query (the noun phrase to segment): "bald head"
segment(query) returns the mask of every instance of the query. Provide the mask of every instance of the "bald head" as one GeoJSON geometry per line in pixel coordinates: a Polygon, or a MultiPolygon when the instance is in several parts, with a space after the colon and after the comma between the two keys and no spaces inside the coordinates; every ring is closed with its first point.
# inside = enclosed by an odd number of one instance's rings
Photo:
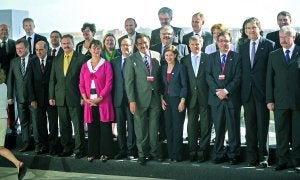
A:
{"type": "Polygon", "coordinates": [[[38,41],[35,46],[36,52],[36,56],[40,59],[44,59],[46,57],[48,49],[48,46],[46,42],[42,41],[38,41]]]}

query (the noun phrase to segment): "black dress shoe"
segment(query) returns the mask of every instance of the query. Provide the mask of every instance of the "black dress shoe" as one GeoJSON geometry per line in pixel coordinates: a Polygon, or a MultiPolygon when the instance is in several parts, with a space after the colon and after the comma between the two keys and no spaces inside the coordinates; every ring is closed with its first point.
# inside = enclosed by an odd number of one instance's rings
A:
{"type": "Polygon", "coordinates": [[[189,156],[190,162],[193,162],[197,160],[197,156],[196,152],[190,152],[189,156]]]}
{"type": "Polygon", "coordinates": [[[48,148],[46,146],[42,146],[41,148],[40,146],[38,153],[36,154],[44,154],[48,152],[48,148]]]}
{"type": "Polygon", "coordinates": [[[138,163],[141,165],[146,165],[146,158],[145,157],[141,157],[139,158],[138,159],[138,163]]]}
{"type": "Polygon", "coordinates": [[[229,161],[230,166],[231,165],[235,165],[239,163],[238,159],[236,158],[230,158],[229,161]]]}
{"type": "Polygon", "coordinates": [[[114,159],[119,160],[117,159],[122,159],[126,157],[126,154],[122,152],[119,152],[118,154],[114,156],[114,159]]]}
{"type": "Polygon", "coordinates": [[[163,158],[159,156],[157,157],[155,157],[152,159],[158,162],[163,162],[163,158]]]}
{"type": "Polygon", "coordinates": [[[153,158],[150,154],[145,156],[145,160],[147,160],[148,161],[153,159],[153,158]]]}
{"type": "Polygon", "coordinates": [[[227,159],[224,155],[223,157],[218,157],[213,160],[214,165],[215,164],[218,164],[223,163],[227,161],[227,159]]]}
{"type": "Polygon", "coordinates": [[[248,162],[248,166],[253,167],[257,166],[258,165],[258,161],[256,160],[251,160],[248,162]]]}
{"type": "Polygon", "coordinates": [[[29,150],[29,143],[25,143],[23,147],[18,151],[20,152],[24,152],[29,150]]]}
{"type": "Polygon", "coordinates": [[[72,155],[72,152],[70,151],[65,151],[61,152],[58,156],[61,157],[67,157],[72,155]]]}
{"type": "Polygon", "coordinates": [[[259,163],[258,167],[261,168],[267,168],[268,166],[268,162],[267,161],[263,161],[259,163]]]}
{"type": "Polygon", "coordinates": [[[197,162],[200,163],[202,163],[206,161],[207,159],[202,156],[203,157],[198,157],[198,158],[197,162]]]}
{"type": "Polygon", "coordinates": [[[294,168],[294,170],[296,173],[300,173],[300,167],[298,166],[294,168]]]}
{"type": "Polygon", "coordinates": [[[276,171],[280,171],[286,169],[287,169],[287,164],[280,164],[278,165],[272,170],[276,171]]]}
{"type": "Polygon", "coordinates": [[[22,180],[26,174],[27,170],[27,168],[23,162],[20,162],[19,170],[18,175],[18,180],[22,180]]]}
{"type": "Polygon", "coordinates": [[[78,152],[73,154],[75,159],[79,159],[84,157],[85,155],[85,153],[83,152],[78,152]]]}

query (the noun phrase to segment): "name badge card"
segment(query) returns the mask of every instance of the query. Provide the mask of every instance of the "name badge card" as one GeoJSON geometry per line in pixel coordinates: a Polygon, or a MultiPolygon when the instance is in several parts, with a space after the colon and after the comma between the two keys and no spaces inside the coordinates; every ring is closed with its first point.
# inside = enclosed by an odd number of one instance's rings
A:
{"type": "Polygon", "coordinates": [[[219,80],[225,80],[225,75],[219,75],[219,80]]]}

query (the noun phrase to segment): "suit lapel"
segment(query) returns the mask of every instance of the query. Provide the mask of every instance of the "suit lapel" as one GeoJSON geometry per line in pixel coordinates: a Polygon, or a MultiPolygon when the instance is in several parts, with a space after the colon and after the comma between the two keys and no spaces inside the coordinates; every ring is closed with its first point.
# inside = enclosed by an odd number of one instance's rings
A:
{"type": "Polygon", "coordinates": [[[234,58],[233,53],[232,51],[229,51],[226,58],[225,69],[224,75],[225,74],[226,74],[232,70],[229,69],[231,69],[233,61],[234,58]]]}

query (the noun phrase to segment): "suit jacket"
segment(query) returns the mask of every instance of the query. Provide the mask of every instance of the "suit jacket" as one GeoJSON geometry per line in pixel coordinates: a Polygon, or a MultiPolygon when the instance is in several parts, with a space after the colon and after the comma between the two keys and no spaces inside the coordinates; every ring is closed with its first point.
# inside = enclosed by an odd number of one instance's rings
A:
{"type": "Polygon", "coordinates": [[[193,69],[191,55],[188,55],[181,59],[181,62],[186,68],[187,73],[188,77],[188,92],[187,103],[186,103],[188,108],[193,108],[197,105],[197,101],[200,106],[207,106],[208,104],[208,85],[206,81],[206,72],[207,60],[207,56],[205,53],[201,53],[200,64],[196,77],[193,69]]]}
{"type": "MultiPolygon", "coordinates": [[[[50,47],[49,44],[49,42],[48,42],[46,37],[43,36],[36,33],[35,33],[34,37],[34,41],[33,50],[32,54],[36,55],[35,46],[35,44],[39,41],[43,41],[47,43],[48,47],[50,47]]],[[[26,39],[26,36],[23,36],[24,39],[26,39]]]]}
{"type": "Polygon", "coordinates": [[[49,99],[55,99],[57,107],[58,106],[68,106],[73,107],[80,106],[81,95],[79,89],[79,77],[82,64],[83,65],[84,61],[84,57],[85,56],[80,53],[74,51],[73,54],[71,61],[68,68],[66,76],[64,74],[63,68],[64,58],[64,54],[60,55],[60,56],[55,58],[53,62],[51,72],[49,84],[49,99]]]}
{"type": "Polygon", "coordinates": [[[9,99],[13,99],[14,97],[14,90],[15,88],[15,93],[16,99],[18,103],[25,103],[29,102],[28,95],[28,91],[27,89],[29,81],[29,73],[28,73],[31,68],[31,64],[32,58],[35,56],[31,55],[30,54],[28,61],[28,63],[25,70],[25,73],[24,78],[21,72],[21,58],[19,57],[14,58],[11,62],[9,73],[7,81],[7,98],[9,99]]]}
{"type": "Polygon", "coordinates": [[[3,68],[5,72],[6,76],[6,80],[8,75],[11,60],[16,57],[16,48],[15,41],[11,39],[8,39],[6,42],[6,49],[2,48],[0,48],[0,58],[1,68],[3,68]]]}
{"type": "MultiPolygon", "coordinates": [[[[279,37],[279,31],[273,31],[275,32],[271,32],[266,35],[266,38],[274,42],[275,42],[275,46],[274,48],[275,50],[281,48],[279,37]]],[[[298,33],[296,33],[296,38],[294,42],[297,46],[300,46],[300,34],[298,33]]]]}
{"type": "Polygon", "coordinates": [[[206,69],[206,79],[209,87],[209,91],[208,104],[212,106],[218,106],[221,102],[216,95],[216,89],[225,89],[229,92],[227,95],[228,99],[222,101],[227,101],[227,107],[232,108],[237,108],[241,106],[240,98],[240,94],[241,72],[241,63],[238,58],[238,54],[230,50],[227,55],[224,72],[225,78],[224,80],[219,80],[219,75],[223,74],[222,73],[221,68],[221,63],[220,52],[218,51],[209,55],[208,56],[208,61],[206,69]]]}
{"type": "MultiPolygon", "coordinates": [[[[80,42],[76,45],[76,47],[75,51],[81,54],[82,54],[83,44],[84,44],[84,40],[80,42]]],[[[91,51],[87,51],[84,55],[85,57],[85,61],[89,60],[92,56],[90,52],[91,51]]]]}
{"type": "MultiPolygon", "coordinates": [[[[125,35],[121,37],[118,39],[118,43],[120,49],[121,47],[121,43],[123,39],[128,38],[128,35],[125,35]]],[[[138,50],[135,44],[132,44],[133,48],[133,53],[138,51],[138,50]]],[[[137,35],[141,34],[137,32],[136,33],[136,38],[137,36],[137,35]]],[[[137,39],[135,39],[135,42],[137,42],[137,39]]]]}
{"type": "MultiPolygon", "coordinates": [[[[58,51],[56,56],[59,56],[65,52],[63,50],[61,46],[58,51]]],[[[47,53],[47,56],[51,56],[52,54],[52,48],[50,48],[47,53]]],[[[53,58],[53,60],[54,60],[54,59],[53,58]]]]}
{"type": "Polygon", "coordinates": [[[48,99],[49,82],[51,70],[52,66],[53,58],[52,56],[47,56],[45,67],[45,71],[43,74],[40,65],[40,61],[38,57],[33,58],[31,64],[29,71],[30,86],[28,87],[29,99],[30,102],[35,101],[37,101],[38,106],[46,106],[49,104],[48,99]]]}
{"type": "MultiPolygon", "coordinates": [[[[202,31],[201,37],[203,38],[203,46],[201,50],[202,52],[206,52],[205,51],[206,46],[207,46],[213,43],[213,37],[211,33],[210,32],[202,31]]],[[[193,32],[191,32],[183,36],[183,40],[182,43],[187,45],[189,50],[189,52],[191,52],[189,46],[189,39],[192,35],[193,37],[193,32]]]]}
{"type": "Polygon", "coordinates": [[[175,62],[175,64],[172,70],[169,83],[168,81],[167,83],[167,67],[168,65],[166,64],[162,66],[162,79],[163,85],[162,87],[163,91],[163,95],[166,96],[176,97],[185,98],[187,97],[187,80],[186,71],[184,66],[185,65],[179,64],[179,62],[175,62]],[[167,92],[169,89],[169,93],[167,92]]]}
{"type": "MultiPolygon", "coordinates": [[[[179,63],[181,59],[185,56],[189,54],[188,47],[184,44],[172,43],[172,45],[174,45],[178,51],[177,60],[179,63]]],[[[150,50],[157,51],[155,52],[161,53],[162,47],[162,43],[160,43],[155,45],[154,45],[150,47],[150,50]]],[[[161,55],[161,65],[167,64],[166,63],[166,61],[162,54],[161,55]]]]}
{"type": "MultiPolygon", "coordinates": [[[[172,25],[173,31],[173,42],[176,43],[180,43],[184,42],[181,40],[183,40],[184,32],[182,28],[174,27],[172,25]]],[[[150,44],[151,46],[157,44],[161,43],[160,36],[160,29],[162,28],[160,28],[153,30],[151,33],[151,37],[150,44]]]]}
{"type": "Polygon", "coordinates": [[[266,85],[266,102],[269,103],[273,101],[275,109],[287,109],[300,110],[300,77],[299,73],[300,67],[300,46],[295,46],[290,62],[286,63],[285,59],[285,55],[282,48],[276,50],[271,52],[269,56],[266,85]]]}
{"type": "MultiPolygon", "coordinates": [[[[112,60],[111,63],[113,71],[113,91],[112,95],[113,99],[113,103],[114,107],[121,107],[122,105],[123,100],[126,99],[127,102],[127,96],[125,91],[125,87],[124,78],[122,72],[122,57],[120,56],[112,60]]],[[[124,68],[123,70],[125,70],[124,68]]]]}
{"type": "Polygon", "coordinates": [[[269,53],[273,50],[275,43],[265,38],[261,37],[259,40],[259,43],[256,51],[252,69],[251,67],[249,50],[250,48],[250,40],[248,40],[248,42],[241,45],[239,50],[240,60],[242,64],[242,73],[241,94],[242,102],[247,102],[249,99],[251,90],[256,100],[260,102],[265,102],[266,82],[266,76],[267,68],[269,53]]]}
{"type": "Polygon", "coordinates": [[[152,60],[152,69],[151,76],[153,76],[154,80],[153,82],[147,81],[147,77],[150,76],[146,67],[144,63],[143,58],[139,52],[137,52],[128,57],[125,68],[125,88],[129,102],[136,102],[137,108],[142,107],[148,108],[152,99],[155,98],[154,100],[158,106],[162,105],[160,103],[161,75],[160,58],[160,54],[154,51],[150,51],[151,56],[152,60]]]}

